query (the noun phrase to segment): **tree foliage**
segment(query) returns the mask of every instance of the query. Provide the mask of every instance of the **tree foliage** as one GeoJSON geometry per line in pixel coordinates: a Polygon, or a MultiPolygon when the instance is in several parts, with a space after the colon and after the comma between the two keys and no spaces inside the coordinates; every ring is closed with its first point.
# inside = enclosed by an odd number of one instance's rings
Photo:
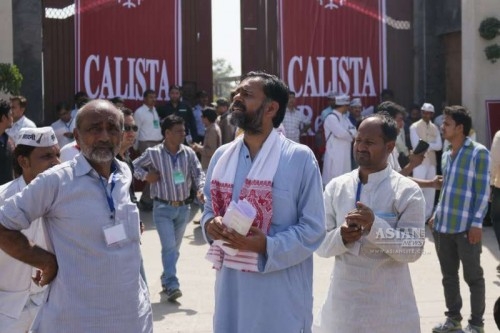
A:
{"type": "Polygon", "coordinates": [[[213,60],[213,64],[212,66],[213,70],[214,92],[215,98],[222,97],[228,98],[232,89],[237,85],[234,78],[234,71],[230,63],[226,59],[218,58],[213,60]]]}
{"type": "Polygon", "coordinates": [[[0,91],[13,95],[17,95],[19,94],[23,79],[23,77],[19,70],[17,66],[13,64],[4,63],[0,63],[0,91]]]}

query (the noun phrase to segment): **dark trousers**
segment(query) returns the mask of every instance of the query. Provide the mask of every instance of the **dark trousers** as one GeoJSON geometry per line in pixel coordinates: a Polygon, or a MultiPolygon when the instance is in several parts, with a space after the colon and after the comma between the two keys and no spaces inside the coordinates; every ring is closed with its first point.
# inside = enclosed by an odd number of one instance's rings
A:
{"type": "Polygon", "coordinates": [[[498,244],[500,250],[500,188],[494,187],[492,187],[491,202],[491,208],[490,215],[492,224],[494,229],[498,244]]]}
{"type": "Polygon", "coordinates": [[[452,234],[439,233],[433,230],[436,250],[439,260],[443,278],[442,282],[444,289],[445,301],[447,309],[446,316],[456,320],[461,320],[462,299],[460,293],[459,277],[458,273],[460,262],[462,263],[464,279],[468,285],[470,292],[471,314],[469,324],[483,327],[483,317],[485,309],[485,281],[483,275],[483,270],[480,264],[480,256],[482,249],[482,243],[470,244],[467,237],[467,232],[452,234]]]}

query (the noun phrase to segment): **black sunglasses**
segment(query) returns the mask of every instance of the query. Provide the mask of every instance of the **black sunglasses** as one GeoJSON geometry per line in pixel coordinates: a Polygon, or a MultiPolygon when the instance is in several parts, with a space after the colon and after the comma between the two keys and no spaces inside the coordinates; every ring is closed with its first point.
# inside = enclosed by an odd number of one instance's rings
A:
{"type": "Polygon", "coordinates": [[[137,132],[138,130],[138,126],[134,125],[130,126],[131,125],[124,125],[124,131],[127,132],[134,131],[132,132],[137,132]]]}

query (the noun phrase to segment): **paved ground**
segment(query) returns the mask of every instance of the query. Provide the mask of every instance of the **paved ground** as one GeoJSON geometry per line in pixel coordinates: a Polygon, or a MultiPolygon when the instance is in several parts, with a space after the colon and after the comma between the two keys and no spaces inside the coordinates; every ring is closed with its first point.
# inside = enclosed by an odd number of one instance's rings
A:
{"type": "MultiPolygon", "coordinates": [[[[160,255],[160,244],[150,213],[141,212],[142,218],[146,225],[142,247],[145,267],[149,285],[154,316],[154,322],[155,332],[170,333],[186,333],[190,332],[203,333],[212,332],[213,295],[214,273],[210,264],[203,258],[208,247],[204,242],[199,225],[190,223],[187,228],[181,249],[181,254],[178,265],[178,274],[184,296],[175,303],[169,303],[161,292],[160,276],[162,271],[160,255]]],[[[434,248],[432,236],[427,238],[425,246],[425,253],[419,261],[410,265],[415,292],[421,319],[421,326],[422,332],[431,332],[431,328],[438,322],[443,320],[444,302],[439,265],[434,248]]],[[[500,296],[500,276],[496,271],[496,267],[500,261],[500,254],[492,227],[484,228],[484,234],[482,262],[486,280],[486,303],[485,326],[486,332],[497,332],[493,318],[492,311],[495,300],[500,296]]],[[[318,312],[327,292],[333,259],[325,259],[315,256],[314,289],[314,313],[318,312]]],[[[461,287],[464,305],[463,312],[464,317],[468,317],[470,309],[467,284],[462,283],[461,287]]],[[[199,219],[199,212],[193,209],[191,214],[195,219],[199,219]]],[[[463,326],[467,325],[464,319],[463,326]]]]}

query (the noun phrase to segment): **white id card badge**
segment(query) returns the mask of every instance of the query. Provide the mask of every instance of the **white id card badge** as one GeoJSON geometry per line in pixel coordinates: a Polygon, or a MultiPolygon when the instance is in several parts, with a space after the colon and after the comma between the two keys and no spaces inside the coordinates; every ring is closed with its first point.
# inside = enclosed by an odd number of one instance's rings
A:
{"type": "Polygon", "coordinates": [[[109,225],[103,227],[103,230],[107,246],[112,246],[124,241],[127,240],[126,232],[125,231],[124,226],[121,222],[117,224],[109,225]]]}

